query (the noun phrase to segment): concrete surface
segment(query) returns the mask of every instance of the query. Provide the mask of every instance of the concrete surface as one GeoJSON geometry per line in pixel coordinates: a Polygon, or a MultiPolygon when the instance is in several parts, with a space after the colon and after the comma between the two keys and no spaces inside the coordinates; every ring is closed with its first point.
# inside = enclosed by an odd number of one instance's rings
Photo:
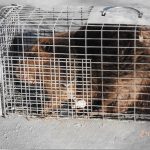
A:
{"type": "Polygon", "coordinates": [[[128,148],[129,149],[149,149],[150,145],[150,122],[133,122],[109,120],[104,121],[100,120],[96,120],[92,119],[93,120],[75,119],[65,119],[61,120],[51,119],[27,119],[23,117],[19,116],[10,116],[7,118],[0,118],[0,149],[10,149],[14,148],[21,149],[30,148],[38,149],[36,148],[43,149],[101,149],[124,149],[128,148]]]}

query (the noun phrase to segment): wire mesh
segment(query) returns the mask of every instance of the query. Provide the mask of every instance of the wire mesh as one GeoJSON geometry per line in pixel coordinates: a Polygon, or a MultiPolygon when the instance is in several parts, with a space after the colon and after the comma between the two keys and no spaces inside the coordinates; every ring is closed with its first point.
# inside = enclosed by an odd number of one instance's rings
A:
{"type": "Polygon", "coordinates": [[[29,6],[21,7],[6,8],[10,11],[6,11],[5,18],[1,22],[0,26],[1,34],[0,36],[2,64],[2,94],[3,114],[17,113],[32,116],[48,117],[95,118],[130,119],[138,120],[139,119],[150,120],[150,104],[149,100],[150,82],[149,74],[150,68],[149,61],[150,63],[149,53],[150,46],[149,38],[150,33],[149,26],[124,24],[97,24],[87,23],[89,15],[93,7],[79,7],[72,9],[71,7],[57,8],[53,8],[48,11],[43,10],[29,6]]]}

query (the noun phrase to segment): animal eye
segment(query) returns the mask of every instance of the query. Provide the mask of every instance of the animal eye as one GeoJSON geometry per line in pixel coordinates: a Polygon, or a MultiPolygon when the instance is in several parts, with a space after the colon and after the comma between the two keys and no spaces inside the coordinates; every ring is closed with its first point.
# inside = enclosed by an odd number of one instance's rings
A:
{"type": "Polygon", "coordinates": [[[51,45],[48,43],[41,43],[45,51],[49,52],[53,52],[53,45],[51,45]]]}

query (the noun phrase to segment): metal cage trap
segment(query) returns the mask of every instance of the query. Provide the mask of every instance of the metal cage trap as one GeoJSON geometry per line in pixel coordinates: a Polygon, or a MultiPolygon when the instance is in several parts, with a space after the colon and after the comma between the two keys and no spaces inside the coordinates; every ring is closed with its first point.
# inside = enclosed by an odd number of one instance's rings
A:
{"type": "Polygon", "coordinates": [[[75,10],[70,7],[56,8],[52,8],[47,11],[29,6],[10,6],[1,9],[0,24],[0,38],[1,60],[1,99],[3,115],[14,113],[23,114],[29,116],[51,117],[92,118],[132,119],[137,120],[139,119],[150,120],[150,56],[150,29],[148,24],[143,19],[146,15],[136,9],[128,7],[108,7],[104,8],[90,7],[77,7],[75,10]],[[130,20],[124,19],[122,15],[128,13],[130,13],[130,20]],[[123,12],[119,18],[118,13],[123,12]]]}

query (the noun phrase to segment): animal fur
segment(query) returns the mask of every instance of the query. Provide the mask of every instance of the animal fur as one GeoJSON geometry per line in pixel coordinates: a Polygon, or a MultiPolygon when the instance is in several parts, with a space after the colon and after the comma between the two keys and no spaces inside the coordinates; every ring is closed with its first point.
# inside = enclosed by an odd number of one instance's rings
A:
{"type": "Polygon", "coordinates": [[[93,86],[92,88],[94,92],[92,98],[97,100],[97,104],[101,105],[100,111],[104,113],[123,113],[127,112],[130,108],[135,109],[136,112],[145,113],[150,113],[150,95],[149,97],[150,89],[150,74],[149,76],[150,65],[149,64],[150,60],[149,56],[150,52],[149,45],[150,47],[150,29],[145,27],[138,27],[135,33],[135,27],[119,27],[119,31],[117,27],[104,26],[103,29],[100,25],[99,27],[95,26],[90,26],[86,27],[82,27],[83,32],[77,32],[75,36],[80,37],[85,37],[89,40],[85,41],[77,41],[77,45],[83,46],[86,44],[90,48],[87,48],[87,53],[91,54],[90,58],[97,63],[95,65],[93,62],[92,68],[95,68],[95,71],[92,71],[92,76],[98,78],[93,78],[92,82],[93,86]],[[95,57],[92,55],[98,53],[103,57],[95,57]],[[89,46],[95,46],[99,46],[100,50],[89,46]],[[102,71],[96,71],[98,68],[102,71]],[[102,39],[103,40],[97,40],[97,38],[102,39]],[[86,32],[83,31],[86,30],[86,32]]]}
{"type": "MultiPolygon", "coordinates": [[[[20,59],[16,62],[20,65],[16,65],[15,70],[15,78],[20,81],[22,82],[22,81],[26,84],[34,86],[34,85],[41,84],[42,89],[43,87],[45,97],[48,97],[47,100],[43,100],[43,104],[42,108],[43,110],[42,114],[46,115],[53,111],[56,111],[57,109],[61,109],[62,105],[62,103],[68,101],[72,100],[72,96],[76,96],[77,99],[81,99],[83,95],[76,93],[75,94],[76,85],[77,86],[75,82],[74,81],[76,69],[74,65],[74,61],[75,57],[73,55],[71,59],[67,58],[66,54],[68,51],[69,47],[67,47],[69,42],[68,33],[64,33],[55,34],[55,40],[51,37],[38,39],[37,43],[39,42],[39,47],[37,44],[23,52],[24,54],[24,59],[21,55],[21,59],[20,59]],[[68,75],[65,74],[67,74],[66,65],[70,71],[69,71],[68,75]],[[55,54],[54,52],[55,49],[55,54]]],[[[72,35],[73,37],[74,32],[71,32],[70,38],[72,35]]],[[[72,52],[74,51],[72,48],[72,52]]]]}
{"type": "MultiPolygon", "coordinates": [[[[15,68],[17,73],[16,72],[16,77],[18,80],[26,82],[33,85],[39,82],[42,82],[42,86],[44,90],[48,95],[49,99],[44,106],[44,113],[47,114],[51,110],[60,108],[63,101],[69,101],[67,88],[62,85],[54,86],[56,82],[62,81],[66,82],[68,80],[64,77],[60,76],[64,71],[59,64],[54,67],[56,68],[50,68],[51,61],[54,61],[54,54],[56,59],[59,58],[66,58],[68,57],[67,53],[69,53],[69,44],[75,48],[71,48],[72,54],[78,53],[79,55],[71,55],[72,59],[77,58],[84,59],[86,55],[92,62],[92,104],[89,101],[89,105],[94,105],[98,110],[107,113],[123,113],[127,112],[131,108],[136,108],[136,112],[144,113],[142,112],[150,113],[149,106],[150,106],[149,102],[150,98],[149,96],[150,90],[150,73],[149,75],[150,66],[149,64],[150,60],[149,56],[150,52],[149,50],[150,42],[149,40],[150,34],[149,28],[142,27],[138,27],[135,33],[135,27],[119,27],[121,28],[105,26],[103,28],[100,26],[94,25],[92,26],[85,26],[81,27],[78,31],[70,33],[66,32],[55,34],[54,39],[53,37],[45,38],[41,38],[36,41],[40,46],[37,45],[32,47],[31,49],[28,49],[25,55],[28,59],[21,60],[19,63],[24,65],[25,69],[19,66],[15,68]],[[50,74],[53,72],[58,75],[53,76],[50,74]],[[71,38],[69,42],[69,40],[69,34],[71,38]],[[137,108],[138,106],[139,110],[137,108]]],[[[75,90],[76,86],[73,82],[68,88],[70,92],[76,95],[75,90]]],[[[79,98],[83,97],[81,92],[78,97],[79,98]]],[[[70,73],[75,74],[73,71],[70,73]]]]}

